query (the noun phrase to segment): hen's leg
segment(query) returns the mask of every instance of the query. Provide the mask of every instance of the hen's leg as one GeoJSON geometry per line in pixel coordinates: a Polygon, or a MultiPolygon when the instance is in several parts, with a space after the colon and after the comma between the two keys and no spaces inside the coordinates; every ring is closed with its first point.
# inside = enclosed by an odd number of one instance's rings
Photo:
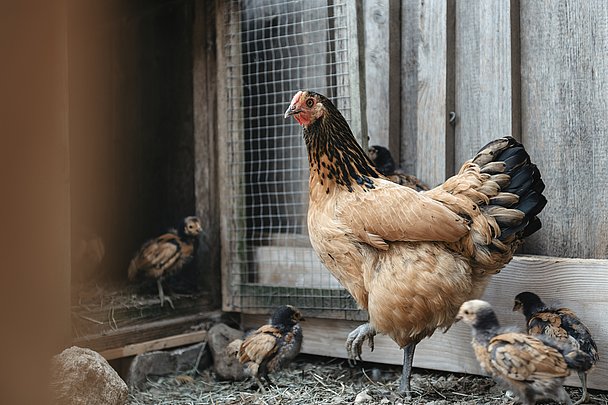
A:
{"type": "Polygon", "coordinates": [[[157,284],[159,296],[161,307],[165,306],[164,305],[164,301],[167,301],[174,310],[174,306],[170,297],[165,297],[162,285],[161,277],[157,279],[157,284]]]}
{"type": "Polygon", "coordinates": [[[582,395],[581,399],[580,399],[573,404],[577,405],[588,402],[589,398],[589,394],[587,390],[586,376],[586,372],[579,371],[578,374],[579,378],[581,382],[582,390],[582,395]]]}
{"type": "Polygon", "coordinates": [[[368,323],[361,325],[354,330],[348,335],[346,343],[346,348],[348,356],[349,363],[356,362],[357,359],[362,360],[361,356],[362,352],[362,346],[365,340],[368,339],[368,343],[371,351],[373,351],[374,347],[374,337],[376,333],[375,329],[368,323]]]}
{"type": "Polygon", "coordinates": [[[412,364],[416,345],[414,342],[404,347],[403,371],[400,383],[399,392],[409,398],[411,398],[411,388],[410,384],[412,364]]]}

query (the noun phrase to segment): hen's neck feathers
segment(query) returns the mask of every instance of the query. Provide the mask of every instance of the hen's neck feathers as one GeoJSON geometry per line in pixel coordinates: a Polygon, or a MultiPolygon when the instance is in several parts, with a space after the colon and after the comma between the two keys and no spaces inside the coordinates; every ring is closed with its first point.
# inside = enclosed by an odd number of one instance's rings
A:
{"type": "Polygon", "coordinates": [[[358,185],[364,191],[374,188],[374,179],[381,176],[355,139],[345,119],[329,100],[324,100],[325,114],[304,129],[304,138],[307,148],[310,170],[311,182],[319,183],[328,195],[334,187],[342,188],[352,193],[358,185]]]}

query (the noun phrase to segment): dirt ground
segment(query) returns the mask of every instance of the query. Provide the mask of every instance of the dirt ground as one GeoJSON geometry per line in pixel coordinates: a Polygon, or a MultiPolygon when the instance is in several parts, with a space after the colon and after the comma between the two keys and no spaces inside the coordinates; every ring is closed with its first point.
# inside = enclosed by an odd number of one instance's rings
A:
{"type": "MultiPolygon", "coordinates": [[[[274,385],[263,394],[251,380],[239,382],[217,381],[212,371],[206,370],[192,379],[173,376],[162,377],[155,381],[149,381],[142,390],[130,394],[130,405],[167,404],[295,404],[387,404],[428,404],[439,405],[458,404],[462,405],[477,404],[497,405],[514,403],[490,378],[415,369],[412,378],[412,388],[416,393],[411,400],[405,400],[397,394],[399,379],[401,371],[400,367],[363,363],[351,367],[344,360],[300,355],[288,369],[271,375],[274,385]]],[[[593,404],[608,405],[608,393],[591,391],[593,404]]],[[[580,388],[566,388],[574,402],[580,397],[580,388]]]]}

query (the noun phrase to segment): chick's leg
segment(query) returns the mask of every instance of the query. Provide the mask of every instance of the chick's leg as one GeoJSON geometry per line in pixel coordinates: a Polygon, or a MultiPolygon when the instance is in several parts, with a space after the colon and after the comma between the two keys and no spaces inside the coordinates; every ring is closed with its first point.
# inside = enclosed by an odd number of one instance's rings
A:
{"type": "Polygon", "coordinates": [[[582,391],[582,395],[581,399],[580,399],[574,403],[574,405],[578,405],[589,401],[589,394],[587,390],[586,376],[586,372],[579,371],[578,374],[579,378],[581,382],[582,391]]]}
{"type": "Polygon", "coordinates": [[[399,391],[403,396],[404,394],[407,398],[411,398],[411,388],[410,384],[412,364],[416,345],[415,343],[411,343],[403,348],[404,352],[403,367],[402,375],[400,383],[399,391]]]}
{"type": "Polygon", "coordinates": [[[361,325],[354,330],[348,335],[346,343],[346,348],[349,360],[349,363],[353,362],[354,363],[357,359],[362,360],[361,356],[362,352],[362,346],[365,340],[368,339],[368,344],[372,352],[374,349],[374,337],[376,333],[375,329],[368,323],[361,325]]]}
{"type": "Polygon", "coordinates": [[[157,279],[157,284],[159,296],[161,307],[165,306],[164,305],[164,301],[167,301],[174,310],[174,306],[170,297],[165,297],[162,285],[161,277],[157,279]]]}

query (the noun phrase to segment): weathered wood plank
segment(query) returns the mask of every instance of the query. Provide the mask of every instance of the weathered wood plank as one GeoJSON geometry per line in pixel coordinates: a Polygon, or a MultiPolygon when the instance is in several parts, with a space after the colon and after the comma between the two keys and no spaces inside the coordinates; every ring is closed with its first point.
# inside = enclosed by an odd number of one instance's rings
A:
{"type": "Polygon", "coordinates": [[[113,331],[100,334],[87,336],[73,340],[72,344],[101,352],[107,350],[118,348],[133,344],[137,344],[148,341],[191,332],[190,327],[206,321],[219,319],[222,315],[218,312],[209,312],[191,315],[151,322],[145,324],[126,327],[113,331]]]}
{"type": "MultiPolygon", "coordinates": [[[[548,303],[558,303],[569,306],[580,316],[591,331],[598,345],[600,353],[608,353],[608,295],[604,292],[608,291],[608,260],[584,260],[526,256],[518,256],[500,273],[492,278],[484,296],[494,307],[502,324],[524,327],[524,317],[511,311],[515,294],[526,290],[536,292],[548,303]]],[[[467,325],[456,324],[446,333],[437,332],[432,338],[423,341],[417,346],[414,367],[478,374],[482,374],[470,346],[471,333],[467,325]]],[[[302,351],[305,353],[346,358],[344,343],[347,334],[360,323],[356,322],[307,318],[303,324],[304,338],[302,351]]],[[[368,361],[391,364],[402,364],[402,353],[393,341],[383,336],[377,336],[374,352],[364,351],[363,358],[368,361]]],[[[608,389],[608,359],[602,358],[589,376],[589,387],[599,389],[608,389]]],[[[244,319],[244,327],[250,327],[266,321],[266,317],[246,315],[244,319]]],[[[576,376],[571,376],[567,381],[568,385],[579,386],[579,381],[576,376]]]]}
{"type": "Polygon", "coordinates": [[[365,89],[366,93],[366,111],[368,131],[369,145],[378,145],[389,146],[389,122],[387,115],[389,108],[389,61],[390,57],[389,50],[389,0],[364,0],[363,5],[363,12],[366,54],[365,58],[365,80],[368,84],[365,89]]]}
{"type": "Polygon", "coordinates": [[[406,172],[419,175],[417,171],[418,166],[417,162],[418,156],[417,152],[418,110],[418,70],[418,49],[420,41],[420,1],[405,1],[403,5],[401,15],[401,30],[402,34],[401,41],[401,116],[400,139],[400,165],[406,172]]]}
{"type": "Polygon", "coordinates": [[[161,350],[171,348],[197,343],[206,340],[207,335],[207,331],[196,331],[167,337],[134,344],[130,344],[122,347],[104,350],[99,353],[102,356],[107,360],[111,360],[126,357],[133,356],[151,351],[161,350]]]}
{"type": "Polygon", "coordinates": [[[432,186],[443,182],[452,169],[452,154],[447,152],[446,144],[448,113],[446,106],[447,54],[447,15],[448,9],[446,0],[431,0],[421,2],[419,9],[420,13],[418,22],[420,34],[417,52],[418,61],[417,126],[417,144],[416,148],[417,158],[417,173],[423,181],[432,186]]]}
{"type": "Polygon", "coordinates": [[[219,184],[220,224],[221,261],[222,291],[222,305],[224,310],[229,311],[237,310],[239,305],[236,287],[240,281],[240,263],[229,256],[236,252],[236,229],[242,227],[242,221],[234,221],[237,216],[238,208],[243,206],[242,164],[234,164],[234,161],[244,163],[241,137],[243,136],[241,96],[242,83],[239,18],[240,12],[234,3],[216,0],[217,56],[217,82],[220,84],[217,89],[217,102],[218,110],[217,133],[222,135],[217,144],[219,178],[223,179],[219,184]],[[237,124],[229,126],[230,121],[237,124]]]}
{"type": "Polygon", "coordinates": [[[217,98],[217,59],[215,29],[215,16],[216,10],[214,2],[194,2],[193,49],[193,110],[194,132],[194,188],[196,212],[202,222],[204,230],[197,253],[200,283],[210,294],[212,304],[217,305],[221,303],[220,247],[219,210],[219,187],[217,166],[218,124],[217,117],[218,113],[215,102],[217,98]]]}
{"type": "Polygon", "coordinates": [[[519,10],[512,10],[512,1],[493,1],[475,0],[456,3],[456,62],[455,97],[457,120],[455,131],[455,164],[454,171],[458,171],[462,163],[474,156],[478,149],[491,140],[506,135],[519,135],[514,133],[513,122],[512,68],[511,13],[519,10]]]}
{"type": "Polygon", "coordinates": [[[524,143],[540,169],[547,187],[544,193],[549,202],[542,214],[543,230],[532,237],[529,252],[569,257],[592,258],[608,258],[608,244],[605,231],[608,227],[608,189],[604,178],[608,168],[608,135],[606,94],[608,90],[608,9],[603,1],[577,1],[543,2],[521,0],[522,130],[524,143]]]}

